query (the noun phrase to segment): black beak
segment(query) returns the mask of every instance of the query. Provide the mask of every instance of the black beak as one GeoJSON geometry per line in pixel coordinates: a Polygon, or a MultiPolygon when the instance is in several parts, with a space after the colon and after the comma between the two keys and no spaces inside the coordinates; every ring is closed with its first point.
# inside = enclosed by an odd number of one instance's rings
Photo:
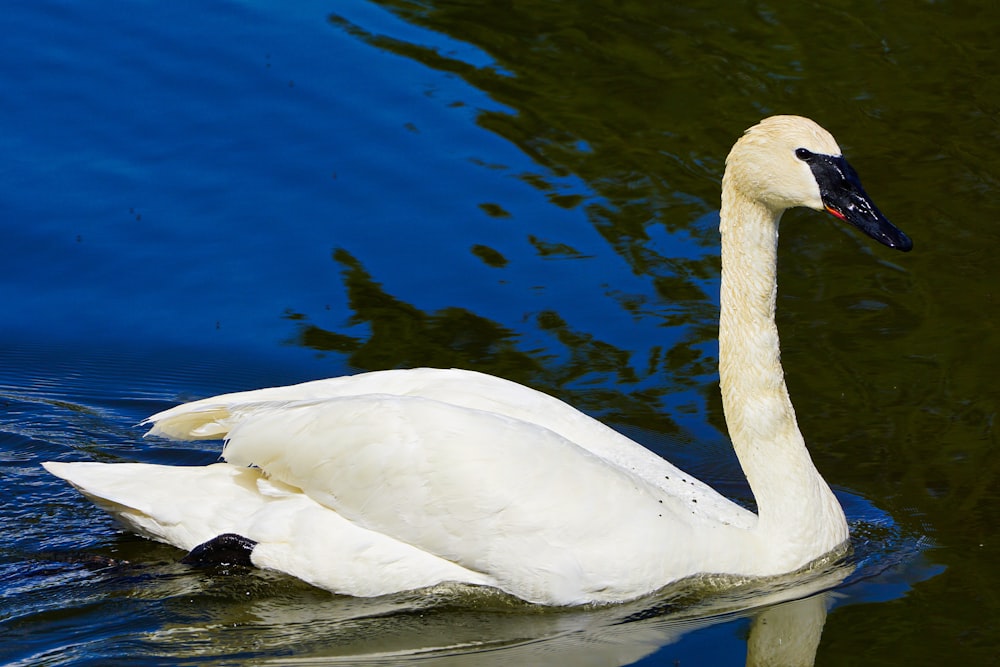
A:
{"type": "Polygon", "coordinates": [[[874,239],[889,247],[905,252],[910,251],[913,246],[911,239],[891,223],[878,209],[864,190],[855,171],[843,157],[818,154],[799,149],[796,154],[809,165],[820,189],[822,201],[827,211],[836,217],[853,225],[874,239]]]}

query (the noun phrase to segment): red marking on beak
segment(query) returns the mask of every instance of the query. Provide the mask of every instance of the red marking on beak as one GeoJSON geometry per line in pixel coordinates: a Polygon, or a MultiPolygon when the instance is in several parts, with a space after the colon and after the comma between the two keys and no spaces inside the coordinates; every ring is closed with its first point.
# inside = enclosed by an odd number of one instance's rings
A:
{"type": "Polygon", "coordinates": [[[846,217],[842,213],[835,209],[829,206],[824,206],[825,210],[832,215],[840,219],[841,220],[846,222],[846,217]]]}

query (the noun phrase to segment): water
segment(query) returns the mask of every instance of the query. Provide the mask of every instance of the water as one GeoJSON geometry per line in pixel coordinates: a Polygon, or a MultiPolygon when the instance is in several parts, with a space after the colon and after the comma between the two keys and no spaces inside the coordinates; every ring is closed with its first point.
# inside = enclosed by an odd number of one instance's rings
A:
{"type": "Polygon", "coordinates": [[[816,664],[990,664],[998,652],[997,550],[996,355],[997,148],[994,10],[951,3],[885,7],[845,2],[826,7],[698,4],[337,2],[325,3],[22,3],[0,16],[7,54],[0,66],[3,254],[0,297],[0,662],[15,664],[232,664],[464,662],[591,664],[753,664],[776,637],[799,641],[816,664]],[[765,588],[675,590],[625,607],[547,612],[483,593],[436,591],[369,601],[335,597],[273,573],[197,572],[178,564],[179,552],[121,533],[107,517],[37,465],[47,459],[203,464],[216,460],[217,447],[143,441],[137,421],[183,399],[377,368],[426,364],[478,368],[543,388],[610,422],[735,498],[748,494],[726,442],[714,370],[718,273],[717,201],[724,156],[741,129],[777,111],[811,115],[835,133],[880,208],[916,241],[913,254],[890,253],[814,212],[791,211],[781,227],[779,322],[790,390],[817,465],[839,494],[854,528],[854,552],[845,565],[765,588]]]}

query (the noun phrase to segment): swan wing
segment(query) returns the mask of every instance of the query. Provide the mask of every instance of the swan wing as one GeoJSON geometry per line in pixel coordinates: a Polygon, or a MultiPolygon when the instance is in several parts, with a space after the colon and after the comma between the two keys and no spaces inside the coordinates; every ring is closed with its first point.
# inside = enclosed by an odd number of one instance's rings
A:
{"type": "Polygon", "coordinates": [[[699,572],[711,540],[694,541],[694,527],[706,527],[692,504],[672,496],[587,451],[553,431],[514,418],[421,397],[370,395],[254,405],[253,410],[234,413],[223,455],[231,464],[259,467],[272,479],[300,489],[305,495],[361,527],[390,537],[496,581],[498,587],[530,601],[557,604],[629,599],[649,592],[672,580],[699,572]]]}
{"type": "Polygon", "coordinates": [[[372,372],[293,385],[228,394],[180,405],[152,416],[146,422],[153,424],[150,434],[185,440],[224,438],[235,423],[261,406],[375,394],[426,398],[457,406],[509,417],[556,433],[587,451],[670,495],[697,506],[696,515],[741,528],[751,528],[757,517],[644,447],[555,397],[513,382],[475,371],[421,368],[372,372]]]}

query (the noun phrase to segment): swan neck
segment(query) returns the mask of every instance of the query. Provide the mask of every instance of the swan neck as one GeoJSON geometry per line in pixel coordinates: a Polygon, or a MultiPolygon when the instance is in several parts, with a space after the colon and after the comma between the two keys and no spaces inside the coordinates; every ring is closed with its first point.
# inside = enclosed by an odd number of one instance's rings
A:
{"type": "Polygon", "coordinates": [[[813,559],[840,545],[847,538],[847,527],[840,505],[814,466],[800,432],[786,386],[780,359],[779,337],[775,319],[778,227],[782,211],[775,211],[736,190],[724,178],[720,228],[722,239],[722,274],[720,300],[719,365],[723,405],[730,436],[757,503],[760,529],[766,536],[781,535],[782,540],[801,543],[804,553],[814,549],[813,559]]]}

